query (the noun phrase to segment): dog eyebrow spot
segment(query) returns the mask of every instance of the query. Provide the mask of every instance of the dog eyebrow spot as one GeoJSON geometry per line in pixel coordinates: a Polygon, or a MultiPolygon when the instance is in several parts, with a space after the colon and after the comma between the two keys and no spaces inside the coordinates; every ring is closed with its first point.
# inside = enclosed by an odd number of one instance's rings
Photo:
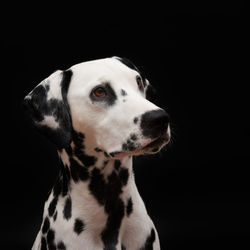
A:
{"type": "Polygon", "coordinates": [[[121,94],[122,96],[126,96],[127,94],[127,92],[125,90],[121,89],[121,94]]]}
{"type": "Polygon", "coordinates": [[[105,90],[106,91],[106,95],[103,97],[96,97],[91,91],[90,98],[93,103],[103,103],[107,105],[107,106],[111,106],[116,102],[117,98],[116,94],[114,90],[111,86],[109,82],[106,82],[101,85],[105,90]]]}

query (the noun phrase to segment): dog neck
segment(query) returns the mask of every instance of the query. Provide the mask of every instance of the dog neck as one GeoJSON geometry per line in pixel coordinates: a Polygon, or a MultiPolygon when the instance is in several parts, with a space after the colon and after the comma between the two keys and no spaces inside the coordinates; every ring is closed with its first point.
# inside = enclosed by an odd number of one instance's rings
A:
{"type": "Polygon", "coordinates": [[[61,177],[59,178],[62,185],[62,194],[66,195],[73,192],[87,192],[83,189],[88,189],[87,191],[91,193],[101,205],[105,204],[109,198],[110,193],[112,193],[113,199],[118,199],[122,193],[129,193],[131,183],[134,183],[134,179],[132,167],[132,157],[125,157],[119,160],[111,157],[103,150],[94,146],[94,145],[86,147],[84,143],[86,138],[82,133],[74,132],[73,139],[70,145],[58,151],[61,164],[61,177]],[[73,188],[77,186],[85,187],[83,188],[73,188]]]}

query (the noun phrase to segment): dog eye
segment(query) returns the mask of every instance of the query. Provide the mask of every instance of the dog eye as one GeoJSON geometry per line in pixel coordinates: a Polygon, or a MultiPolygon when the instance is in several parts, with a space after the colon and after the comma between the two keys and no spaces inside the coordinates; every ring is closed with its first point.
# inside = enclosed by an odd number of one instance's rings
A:
{"type": "Polygon", "coordinates": [[[94,96],[98,97],[102,97],[106,96],[106,92],[104,88],[100,87],[97,87],[97,88],[92,91],[94,92],[92,92],[94,96]]]}
{"type": "Polygon", "coordinates": [[[136,79],[138,87],[140,90],[143,90],[143,84],[142,80],[140,76],[137,76],[136,79]]]}

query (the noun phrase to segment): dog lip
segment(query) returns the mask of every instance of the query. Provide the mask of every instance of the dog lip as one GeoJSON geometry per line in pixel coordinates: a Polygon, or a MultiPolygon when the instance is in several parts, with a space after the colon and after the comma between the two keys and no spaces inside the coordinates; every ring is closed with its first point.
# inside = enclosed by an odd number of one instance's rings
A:
{"type": "Polygon", "coordinates": [[[155,143],[160,137],[158,137],[154,139],[150,139],[139,149],[144,150],[146,148],[151,147],[151,145],[155,143]]]}
{"type": "Polygon", "coordinates": [[[162,137],[162,136],[157,138],[153,141],[141,149],[142,151],[146,153],[151,151],[153,152],[152,150],[156,148],[160,149],[161,148],[167,144],[169,143],[170,139],[171,138],[167,135],[162,137]]]}
{"type": "Polygon", "coordinates": [[[122,158],[126,156],[131,156],[136,155],[143,154],[144,151],[147,151],[158,146],[168,143],[169,139],[169,136],[168,135],[164,136],[158,137],[154,139],[149,139],[139,148],[135,150],[131,151],[118,151],[110,153],[110,155],[114,158],[122,158]]]}

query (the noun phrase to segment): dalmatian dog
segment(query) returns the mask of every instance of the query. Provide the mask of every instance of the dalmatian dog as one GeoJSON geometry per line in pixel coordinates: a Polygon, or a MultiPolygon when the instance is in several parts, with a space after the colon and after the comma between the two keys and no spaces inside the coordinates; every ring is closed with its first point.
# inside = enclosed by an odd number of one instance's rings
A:
{"type": "Polygon", "coordinates": [[[160,243],[156,229],[146,210],[145,206],[136,186],[132,166],[132,157],[136,155],[154,154],[160,151],[170,140],[169,116],[165,111],[148,100],[147,95],[151,87],[150,83],[134,64],[127,59],[115,57],[79,63],[64,71],[57,70],[34,88],[24,99],[24,105],[35,127],[44,135],[56,145],[59,157],[60,174],[45,203],[42,224],[33,245],[32,250],[58,249],[82,250],[156,250],[160,249],[160,243]]]}

